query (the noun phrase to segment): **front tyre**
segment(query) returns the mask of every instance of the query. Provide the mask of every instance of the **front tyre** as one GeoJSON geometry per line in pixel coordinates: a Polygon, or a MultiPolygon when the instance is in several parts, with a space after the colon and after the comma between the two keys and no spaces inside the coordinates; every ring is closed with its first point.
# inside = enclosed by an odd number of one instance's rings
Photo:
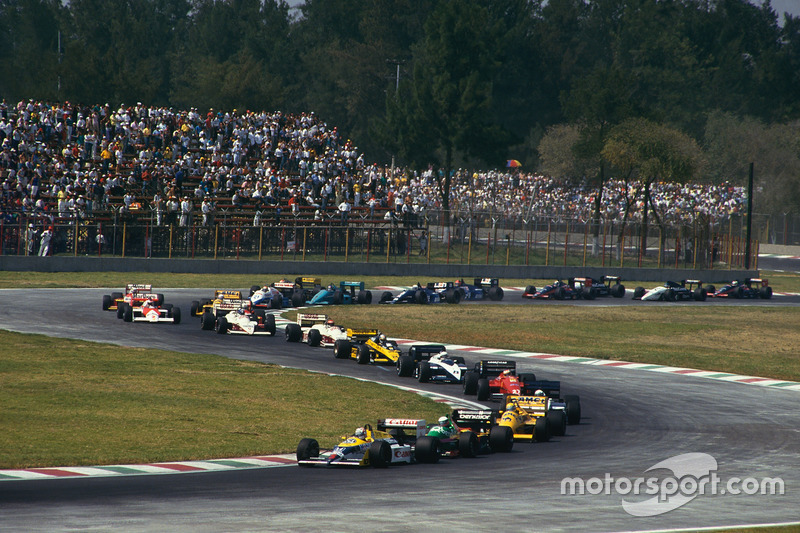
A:
{"type": "Polygon", "coordinates": [[[468,371],[465,375],[463,387],[463,391],[465,395],[476,395],[479,378],[480,377],[478,373],[472,371],[468,371]]]}
{"type": "Polygon", "coordinates": [[[490,431],[489,440],[490,447],[493,452],[509,452],[512,450],[514,441],[513,436],[513,432],[511,428],[507,426],[493,426],[490,431]]]}
{"type": "Polygon", "coordinates": [[[304,438],[299,443],[296,450],[296,457],[298,461],[313,459],[319,457],[319,445],[317,440],[308,438],[304,438]]]}
{"type": "Polygon", "coordinates": [[[387,442],[383,440],[372,442],[369,449],[369,458],[370,466],[377,468],[387,468],[391,462],[392,456],[391,445],[387,442]]]}
{"type": "Polygon", "coordinates": [[[430,464],[439,462],[440,456],[439,440],[436,437],[423,436],[416,441],[415,454],[417,462],[430,464]]]}

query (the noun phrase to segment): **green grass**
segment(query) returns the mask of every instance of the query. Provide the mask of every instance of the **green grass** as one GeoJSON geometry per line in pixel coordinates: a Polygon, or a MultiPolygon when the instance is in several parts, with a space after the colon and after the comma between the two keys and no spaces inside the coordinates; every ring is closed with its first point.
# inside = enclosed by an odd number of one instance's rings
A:
{"type": "Polygon", "coordinates": [[[0,367],[0,468],[15,468],[130,463],[217,458],[293,452],[301,437],[316,437],[323,446],[332,446],[339,437],[359,426],[385,416],[416,417],[433,420],[447,411],[447,407],[426,398],[391,387],[253,362],[231,360],[223,357],[131,348],[0,331],[0,342],[4,346],[0,367]]]}

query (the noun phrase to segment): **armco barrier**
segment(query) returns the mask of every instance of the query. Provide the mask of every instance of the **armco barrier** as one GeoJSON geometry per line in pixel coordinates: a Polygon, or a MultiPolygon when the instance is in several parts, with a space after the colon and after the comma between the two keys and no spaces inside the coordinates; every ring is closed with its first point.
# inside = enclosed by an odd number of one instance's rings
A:
{"type": "Polygon", "coordinates": [[[617,275],[623,279],[650,282],[662,282],[667,280],[696,279],[711,283],[718,283],[732,280],[758,276],[758,270],[708,270],[619,268],[546,266],[438,264],[411,264],[389,263],[229,260],[93,257],[53,256],[49,257],[27,256],[0,256],[0,270],[9,271],[54,272],[149,272],[243,274],[284,274],[293,276],[307,274],[345,276],[355,278],[363,276],[415,276],[423,283],[429,278],[451,278],[494,277],[502,279],[564,279],[577,276],[617,275]]]}

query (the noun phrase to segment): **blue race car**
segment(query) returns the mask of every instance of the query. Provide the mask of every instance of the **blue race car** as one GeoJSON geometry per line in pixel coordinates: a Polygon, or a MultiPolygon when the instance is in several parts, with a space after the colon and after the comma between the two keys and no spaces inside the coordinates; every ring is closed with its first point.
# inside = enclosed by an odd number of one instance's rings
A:
{"type": "Polygon", "coordinates": [[[372,300],[372,294],[370,290],[365,290],[365,286],[364,282],[341,281],[338,288],[332,284],[325,288],[320,290],[309,300],[304,303],[307,305],[329,305],[352,304],[356,303],[361,304],[371,304],[372,300]]]}
{"type": "MultiPolygon", "coordinates": [[[[462,279],[456,281],[452,283],[452,287],[448,286],[446,293],[446,298],[451,287],[453,292],[449,293],[449,298],[453,300],[482,300],[488,299],[494,301],[499,301],[503,299],[504,293],[497,278],[474,278],[474,284],[468,284],[462,279]]],[[[458,301],[454,301],[453,303],[458,303],[458,301]]]]}
{"type": "Polygon", "coordinates": [[[415,303],[419,304],[436,303],[442,303],[446,301],[444,297],[435,289],[436,283],[428,283],[425,287],[418,283],[410,288],[403,291],[394,297],[391,292],[387,291],[383,292],[379,303],[384,304],[398,304],[415,303]]]}

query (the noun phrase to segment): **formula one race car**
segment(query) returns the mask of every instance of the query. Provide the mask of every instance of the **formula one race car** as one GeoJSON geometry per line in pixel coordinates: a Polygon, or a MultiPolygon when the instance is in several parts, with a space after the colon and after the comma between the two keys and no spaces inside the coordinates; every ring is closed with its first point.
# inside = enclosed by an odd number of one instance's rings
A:
{"type": "Polygon", "coordinates": [[[456,290],[460,290],[462,294],[461,300],[484,300],[488,299],[494,301],[499,301],[503,299],[504,293],[503,289],[499,284],[499,279],[495,278],[478,278],[476,277],[473,284],[468,284],[462,279],[455,281],[454,286],[456,290]]]}
{"type": "Polygon", "coordinates": [[[395,364],[400,357],[401,353],[396,341],[387,339],[386,335],[377,330],[358,330],[347,328],[347,339],[336,341],[334,345],[334,357],[339,358],[348,358],[355,359],[358,364],[378,363],[387,364],[395,364]]]}
{"type": "Polygon", "coordinates": [[[526,390],[527,383],[537,381],[534,373],[526,373],[516,374],[516,362],[501,360],[483,360],[475,364],[473,369],[465,374],[463,385],[464,395],[477,395],[478,401],[485,401],[491,399],[501,399],[504,395],[513,394],[520,394],[526,390]]]}
{"type": "MultiPolygon", "coordinates": [[[[297,277],[293,282],[284,278],[269,285],[282,294],[282,306],[287,307],[291,306],[300,307],[313,298],[314,295],[322,289],[321,284],[321,279],[313,277],[297,277]]],[[[251,291],[258,288],[258,286],[252,286],[251,291]]]]}
{"type": "Polygon", "coordinates": [[[285,334],[287,342],[303,342],[311,346],[333,347],[337,340],[347,340],[347,333],[345,328],[335,325],[334,321],[324,314],[297,313],[296,323],[291,323],[286,325],[285,334]]]}
{"type": "Polygon", "coordinates": [[[620,278],[616,276],[601,276],[598,280],[590,277],[582,277],[570,278],[569,282],[572,287],[582,298],[590,300],[603,296],[611,296],[615,298],[622,298],[625,294],[625,287],[620,282],[620,278]]]}
{"type": "Polygon", "coordinates": [[[391,292],[387,291],[383,292],[379,303],[384,304],[394,304],[415,303],[419,304],[436,303],[442,303],[446,301],[440,292],[437,292],[435,283],[428,283],[425,287],[418,283],[410,288],[405,290],[393,297],[391,292]]]}
{"type": "Polygon", "coordinates": [[[291,305],[291,300],[287,299],[279,290],[272,286],[262,286],[264,287],[253,286],[250,290],[250,294],[249,298],[252,305],[253,309],[280,309],[291,305]]]}
{"type": "Polygon", "coordinates": [[[304,303],[309,306],[318,305],[327,305],[352,304],[356,303],[361,304],[370,304],[372,301],[372,294],[370,290],[365,290],[365,286],[364,282],[341,281],[338,288],[334,285],[330,285],[326,288],[319,291],[309,300],[304,303]]]}
{"type": "Polygon", "coordinates": [[[223,301],[224,300],[240,300],[244,299],[242,291],[238,290],[219,289],[214,291],[214,295],[212,298],[191,302],[191,315],[201,317],[207,311],[214,311],[214,305],[223,301]]]}
{"type": "Polygon", "coordinates": [[[493,410],[483,410],[457,409],[453,411],[451,416],[454,423],[462,430],[468,429],[477,434],[482,445],[484,436],[488,435],[489,450],[492,452],[510,452],[513,447],[514,441],[512,429],[506,426],[497,425],[498,412],[493,410]]]}
{"type": "Polygon", "coordinates": [[[134,306],[128,303],[124,303],[120,304],[125,322],[148,322],[152,323],[167,322],[179,324],[181,320],[181,312],[179,307],[175,307],[171,304],[159,303],[163,299],[163,295],[149,294],[139,294],[145,298],[139,306],[134,306]]]}
{"type": "Polygon", "coordinates": [[[410,437],[401,432],[392,431],[399,443],[413,444],[414,448],[416,461],[422,463],[437,463],[441,457],[476,457],[479,453],[491,453],[489,429],[491,425],[487,424],[475,431],[469,427],[460,427],[452,417],[446,415],[439,418],[438,424],[428,426],[426,435],[419,437],[410,437]]]}
{"type": "Polygon", "coordinates": [[[754,298],[771,299],[773,292],[772,287],[769,286],[767,279],[755,278],[745,278],[743,281],[735,280],[728,284],[716,289],[714,285],[707,285],[705,288],[709,297],[722,298],[734,298],[738,299],[749,298],[754,298]]]}
{"type": "Polygon", "coordinates": [[[253,309],[250,300],[244,300],[224,300],[214,306],[214,312],[206,311],[201,319],[201,327],[205,330],[213,330],[220,334],[226,333],[252,335],[264,335],[275,336],[276,330],[275,315],[268,314],[262,309],[253,309]]]}
{"type": "Polygon", "coordinates": [[[645,301],[666,301],[670,302],[679,301],[705,301],[707,296],[707,291],[699,280],[681,280],[681,282],[667,281],[664,285],[647,290],[642,287],[636,287],[634,291],[633,299],[645,301]]]}
{"type": "Polygon", "coordinates": [[[550,408],[550,400],[542,391],[537,391],[537,394],[529,396],[509,395],[506,399],[505,408],[500,411],[500,416],[497,425],[511,428],[515,440],[523,440],[531,442],[545,442],[550,440],[552,434],[563,435],[566,424],[566,417],[564,411],[550,408]]]}
{"type": "Polygon", "coordinates": [[[396,366],[398,377],[409,377],[413,375],[421,383],[428,382],[461,383],[467,371],[467,367],[464,358],[459,356],[450,356],[443,345],[431,344],[433,345],[414,345],[410,347],[407,355],[401,355],[397,360],[396,366]]]}
{"type": "MultiPolygon", "coordinates": [[[[109,295],[103,295],[102,306],[103,310],[113,310],[117,311],[117,318],[123,318],[123,314],[125,306],[120,304],[127,304],[138,308],[147,298],[147,296],[153,294],[152,285],[148,284],[127,284],[124,292],[113,292],[109,295]]],[[[164,298],[162,294],[156,294],[159,303],[163,303],[164,298]]]]}
{"type": "Polygon", "coordinates": [[[533,285],[527,286],[522,295],[523,298],[540,299],[552,299],[559,300],[574,299],[578,296],[578,292],[570,283],[559,280],[555,280],[552,284],[545,286],[538,290],[533,285]]]}
{"type": "Polygon", "coordinates": [[[299,443],[295,452],[299,466],[371,466],[375,468],[381,468],[400,463],[410,463],[415,460],[414,447],[410,444],[400,443],[390,431],[395,430],[402,432],[406,429],[414,429],[416,439],[426,435],[426,420],[404,419],[390,419],[378,420],[378,428],[374,429],[368,424],[355,430],[352,436],[343,437],[341,442],[331,450],[321,452],[317,440],[304,437],[299,443]]]}

